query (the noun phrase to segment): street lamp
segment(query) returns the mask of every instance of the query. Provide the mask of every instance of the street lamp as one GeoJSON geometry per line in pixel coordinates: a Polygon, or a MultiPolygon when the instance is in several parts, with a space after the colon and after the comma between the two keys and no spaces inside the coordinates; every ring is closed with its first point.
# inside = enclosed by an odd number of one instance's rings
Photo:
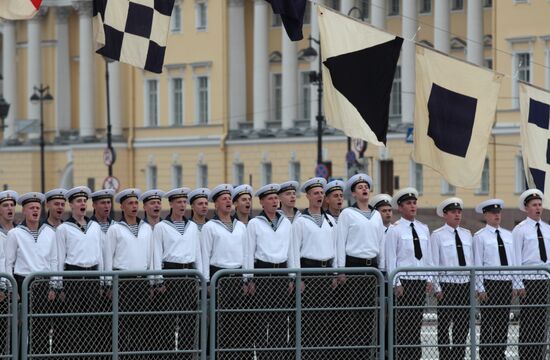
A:
{"type": "Polygon", "coordinates": [[[44,128],[44,102],[48,103],[54,100],[53,96],[49,92],[49,86],[45,86],[40,83],[40,87],[33,87],[34,91],[30,99],[31,103],[36,104],[40,103],[40,147],[41,165],[40,169],[41,173],[41,192],[45,194],[45,151],[44,128]]]}
{"type": "Polygon", "coordinates": [[[309,37],[309,47],[303,51],[302,56],[305,60],[311,62],[318,58],[319,70],[317,71],[310,71],[309,78],[310,83],[317,85],[318,101],[318,110],[316,118],[317,122],[317,167],[322,163],[322,138],[323,126],[325,119],[322,110],[322,96],[323,92],[322,73],[322,67],[321,46],[320,41],[310,36],[309,37]],[[312,46],[312,41],[319,45],[319,54],[312,46]]]}

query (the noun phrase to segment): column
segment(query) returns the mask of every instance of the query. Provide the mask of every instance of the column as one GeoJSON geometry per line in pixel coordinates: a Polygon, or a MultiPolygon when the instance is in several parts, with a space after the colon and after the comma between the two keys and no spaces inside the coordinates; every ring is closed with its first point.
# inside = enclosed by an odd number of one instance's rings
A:
{"type": "Polygon", "coordinates": [[[95,125],[94,121],[95,117],[94,110],[94,83],[93,70],[94,68],[92,38],[92,2],[88,1],[78,1],[75,5],[79,15],[79,115],[80,137],[82,141],[91,141],[95,140],[95,125]]]}
{"type": "Polygon", "coordinates": [[[371,24],[376,27],[381,29],[385,29],[386,9],[385,4],[385,0],[371,0],[370,8],[371,10],[371,24]]]}
{"type": "Polygon", "coordinates": [[[253,109],[254,129],[259,130],[264,129],[270,116],[269,105],[269,71],[268,28],[268,3],[264,0],[255,0],[254,5],[254,36],[253,81],[253,109]]]}
{"type": "Polygon", "coordinates": [[[401,61],[402,73],[402,119],[403,123],[413,123],[415,104],[415,45],[414,40],[417,29],[417,10],[416,1],[403,1],[402,34],[405,40],[402,47],[401,61]]]}
{"type": "Polygon", "coordinates": [[[108,62],[109,72],[109,91],[110,109],[111,131],[113,139],[121,139],[122,137],[121,105],[122,100],[121,96],[120,71],[120,62],[108,62]]]}
{"type": "Polygon", "coordinates": [[[7,140],[15,134],[15,120],[17,117],[17,90],[16,67],[16,38],[15,23],[14,21],[4,20],[3,29],[3,53],[2,51],[3,61],[3,95],[5,99],[10,105],[8,115],[5,120],[5,125],[7,126],[4,130],[4,140],[7,140]]]}
{"type": "Polygon", "coordinates": [[[434,43],[435,49],[445,53],[450,53],[450,5],[449,0],[435,0],[434,6],[435,10],[434,29],[434,43]]]}
{"type": "Polygon", "coordinates": [[[23,100],[27,102],[27,119],[40,119],[40,109],[39,104],[33,104],[29,100],[33,93],[35,86],[40,86],[42,81],[41,72],[41,25],[43,17],[40,13],[27,22],[27,38],[28,36],[27,45],[27,98],[23,100]]]}
{"type": "Polygon", "coordinates": [[[237,129],[239,123],[246,121],[246,74],[245,43],[245,29],[244,0],[229,0],[228,6],[229,28],[229,41],[228,45],[229,53],[229,124],[229,128],[233,130],[237,129]]]}
{"type": "MultiPolygon", "coordinates": [[[[340,12],[345,15],[348,15],[349,11],[354,7],[354,1],[352,0],[341,0],[340,7],[340,12]]],[[[358,16],[357,12],[356,14],[353,14],[351,15],[358,16]]]]}
{"type": "Polygon", "coordinates": [[[56,128],[56,137],[60,136],[61,132],[70,130],[71,126],[71,97],[70,74],[69,45],[69,36],[68,19],[71,9],[67,7],[56,7],[56,36],[57,40],[56,55],[56,92],[55,96],[58,101],[55,101],[56,119],[57,119],[56,128]]]}
{"type": "Polygon", "coordinates": [[[291,42],[283,28],[281,32],[282,34],[282,129],[288,129],[294,127],[294,122],[297,118],[298,112],[298,72],[297,49],[297,42],[291,42]]]}
{"type": "Polygon", "coordinates": [[[467,61],[479,65],[483,65],[483,5],[482,0],[468,0],[467,7],[467,61]]]}
{"type": "MultiPolygon", "coordinates": [[[[317,87],[311,84],[310,89],[311,106],[310,111],[310,124],[311,128],[316,129],[317,127],[317,122],[316,117],[318,110],[318,96],[317,87]]],[[[317,4],[324,5],[324,0],[318,0],[316,4],[312,2],[311,7],[311,22],[310,26],[311,32],[311,36],[316,39],[320,40],[319,26],[318,22],[317,9],[317,4]]],[[[316,59],[310,63],[310,71],[320,72],[318,61],[318,59],[316,59]]],[[[317,52],[319,55],[319,45],[312,41],[311,45],[317,52]]]]}

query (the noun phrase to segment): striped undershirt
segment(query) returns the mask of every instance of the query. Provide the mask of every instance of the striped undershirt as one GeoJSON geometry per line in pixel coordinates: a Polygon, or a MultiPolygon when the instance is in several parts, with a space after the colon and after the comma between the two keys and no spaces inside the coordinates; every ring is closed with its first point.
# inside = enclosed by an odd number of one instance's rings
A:
{"type": "Polygon", "coordinates": [[[38,230],[33,230],[29,229],[30,234],[32,235],[35,241],[37,241],[39,233],[38,230]]]}
{"type": "Polygon", "coordinates": [[[223,222],[223,223],[229,232],[232,232],[233,230],[233,222],[229,222],[227,223],[223,222]]]}
{"type": "Polygon", "coordinates": [[[203,222],[203,224],[199,224],[197,223],[198,230],[201,231],[204,224],[203,222]]]}
{"type": "Polygon", "coordinates": [[[139,226],[138,224],[131,224],[133,225],[128,224],[129,229],[130,229],[133,234],[133,235],[137,237],[138,236],[139,226]]]}
{"type": "Polygon", "coordinates": [[[183,235],[185,231],[185,228],[186,222],[182,221],[174,221],[173,223],[176,228],[181,235],[183,235]]]}
{"type": "Polygon", "coordinates": [[[370,219],[372,216],[372,211],[370,210],[364,210],[358,209],[361,214],[365,217],[370,220],[370,219]]]}
{"type": "Polygon", "coordinates": [[[311,214],[311,215],[315,222],[319,227],[321,227],[323,222],[323,215],[321,214],[311,214]]]}
{"type": "Polygon", "coordinates": [[[108,230],[110,225],[110,222],[105,222],[107,223],[99,223],[99,224],[101,228],[102,232],[107,233],[108,230]]]}

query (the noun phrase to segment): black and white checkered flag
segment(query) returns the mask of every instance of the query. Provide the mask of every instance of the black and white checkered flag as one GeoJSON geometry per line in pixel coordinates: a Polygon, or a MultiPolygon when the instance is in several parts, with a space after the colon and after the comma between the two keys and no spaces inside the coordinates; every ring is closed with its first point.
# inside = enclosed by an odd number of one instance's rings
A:
{"type": "Polygon", "coordinates": [[[174,5],[174,0],[94,0],[93,4],[94,24],[94,34],[96,45],[96,52],[110,59],[126,63],[156,73],[162,72],[171,15],[174,5]]]}

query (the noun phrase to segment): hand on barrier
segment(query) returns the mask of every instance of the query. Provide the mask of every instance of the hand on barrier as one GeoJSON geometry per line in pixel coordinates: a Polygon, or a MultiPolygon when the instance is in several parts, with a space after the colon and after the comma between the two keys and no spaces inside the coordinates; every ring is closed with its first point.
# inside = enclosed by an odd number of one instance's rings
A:
{"type": "Polygon", "coordinates": [[[111,300],[112,298],[112,291],[110,287],[104,288],[106,289],[101,290],[103,295],[106,299],[111,300]]]}
{"type": "Polygon", "coordinates": [[[478,292],[477,295],[477,297],[480,302],[484,302],[487,301],[488,297],[486,292],[478,292]]]}
{"type": "Polygon", "coordinates": [[[247,295],[251,296],[255,294],[255,283],[253,282],[249,282],[244,284],[243,285],[243,291],[245,295],[247,295]]]}
{"type": "Polygon", "coordinates": [[[47,297],[49,301],[54,301],[56,297],[56,294],[54,290],[49,290],[48,295],[47,297]]]}
{"type": "Polygon", "coordinates": [[[3,302],[6,298],[7,297],[5,292],[1,291],[0,294],[0,302],[3,302]]]}
{"type": "Polygon", "coordinates": [[[404,290],[403,286],[396,286],[394,292],[395,290],[395,294],[398,298],[399,297],[403,296],[404,290]]]}
{"type": "Polygon", "coordinates": [[[444,293],[440,291],[441,292],[437,292],[436,291],[435,296],[439,301],[443,300],[444,296],[444,293]]]}
{"type": "Polygon", "coordinates": [[[526,296],[526,292],[525,289],[520,289],[517,291],[517,295],[521,298],[522,298],[526,296]]]}
{"type": "Polygon", "coordinates": [[[433,290],[433,284],[431,282],[427,282],[426,285],[426,293],[428,293],[428,294],[432,292],[433,290]]]}
{"type": "Polygon", "coordinates": [[[347,278],[345,274],[339,274],[338,277],[338,283],[340,284],[344,284],[347,280],[347,278]]]}
{"type": "Polygon", "coordinates": [[[160,294],[164,294],[167,290],[166,286],[163,284],[164,285],[157,286],[155,289],[156,292],[160,294]]]}
{"type": "Polygon", "coordinates": [[[60,291],[58,294],[58,299],[62,302],[64,302],[66,298],[66,293],[64,291],[60,291]]]}

